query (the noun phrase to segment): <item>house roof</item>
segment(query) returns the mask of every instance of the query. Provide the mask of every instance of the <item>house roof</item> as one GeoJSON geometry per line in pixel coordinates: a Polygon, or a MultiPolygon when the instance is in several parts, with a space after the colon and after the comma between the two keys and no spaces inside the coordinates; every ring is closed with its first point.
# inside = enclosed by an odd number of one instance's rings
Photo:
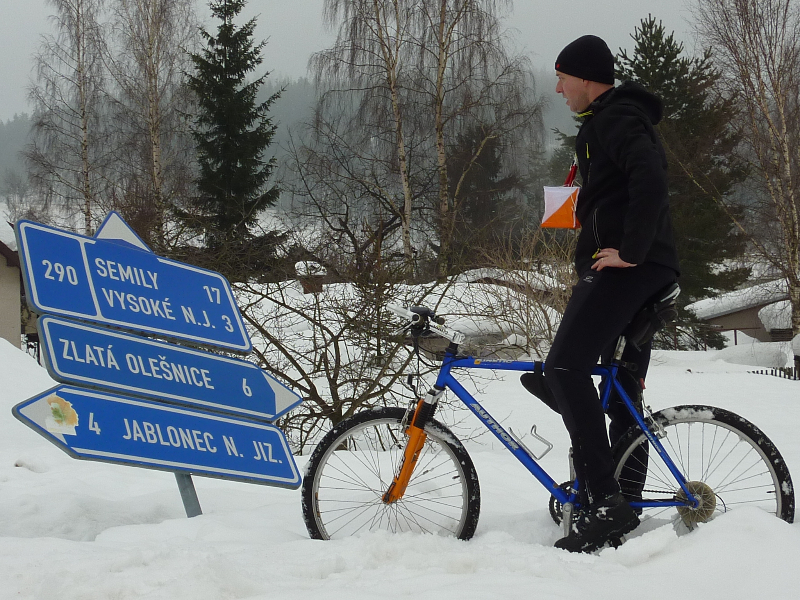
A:
{"type": "Polygon", "coordinates": [[[534,270],[507,270],[496,268],[478,268],[463,272],[453,278],[453,283],[468,283],[489,282],[500,283],[504,285],[524,285],[536,290],[547,291],[563,287],[554,277],[534,270]]]}
{"type": "Polygon", "coordinates": [[[789,300],[782,300],[766,306],[759,310],[758,316],[766,331],[772,331],[778,329],[791,329],[792,325],[791,321],[792,313],[792,309],[789,300]]]}
{"type": "Polygon", "coordinates": [[[706,320],[715,318],[752,308],[763,306],[783,300],[788,299],[788,282],[784,279],[767,282],[743,289],[725,293],[716,297],[704,299],[686,306],[693,311],[699,319],[706,320]]]}

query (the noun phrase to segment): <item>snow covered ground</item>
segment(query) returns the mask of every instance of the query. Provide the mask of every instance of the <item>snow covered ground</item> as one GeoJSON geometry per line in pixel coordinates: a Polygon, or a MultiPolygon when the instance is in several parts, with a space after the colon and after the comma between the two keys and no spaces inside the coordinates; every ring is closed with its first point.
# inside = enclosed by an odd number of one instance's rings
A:
{"type": "MultiPolygon", "coordinates": [[[[494,598],[669,599],[797,598],[800,594],[800,525],[791,525],[755,509],[737,509],[680,538],[669,525],[643,534],[635,532],[621,548],[604,550],[596,555],[572,555],[551,547],[561,533],[547,513],[547,494],[507,452],[485,437],[467,443],[479,473],[484,507],[476,535],[469,543],[430,536],[371,534],[332,543],[309,540],[301,516],[299,492],[195,477],[195,482],[204,515],[186,519],[174,477],[169,473],[73,460],[12,417],[11,406],[53,385],[45,371],[26,355],[0,340],[0,599],[84,600],[141,598],[188,599],[291,599],[407,597],[468,600],[494,598]]],[[[678,404],[706,403],[730,409],[755,422],[778,446],[797,481],[800,477],[800,383],[745,372],[762,362],[762,351],[741,347],[717,353],[656,352],[645,399],[655,409],[678,404]]],[[[567,477],[566,436],[559,418],[523,391],[513,373],[486,386],[483,406],[517,432],[527,431],[533,422],[556,447],[542,462],[556,479],[567,477]]],[[[775,354],[773,344],[756,349],[775,354]]]]}

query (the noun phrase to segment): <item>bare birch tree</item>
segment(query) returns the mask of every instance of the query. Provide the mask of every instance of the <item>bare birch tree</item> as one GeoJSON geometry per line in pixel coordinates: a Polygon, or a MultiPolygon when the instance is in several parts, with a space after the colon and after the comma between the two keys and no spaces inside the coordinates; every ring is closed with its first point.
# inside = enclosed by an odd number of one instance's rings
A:
{"type": "Polygon", "coordinates": [[[403,254],[410,271],[412,258],[411,225],[413,201],[411,176],[409,170],[404,105],[406,101],[400,81],[404,48],[408,45],[407,32],[411,6],[401,0],[374,2],[370,0],[326,0],[324,7],[326,21],[339,24],[339,34],[333,47],[312,57],[311,65],[315,71],[317,85],[328,88],[321,100],[317,119],[322,139],[349,137],[359,134],[348,121],[340,132],[326,117],[327,109],[343,112],[350,107],[357,107],[355,119],[371,124],[366,136],[360,136],[352,143],[348,140],[344,147],[363,150],[355,153],[368,163],[379,161],[378,153],[382,151],[396,155],[396,174],[400,186],[393,186],[372,169],[367,169],[364,175],[355,175],[354,182],[369,194],[377,195],[388,210],[400,219],[403,254]],[[399,188],[399,195],[392,188],[399,188]]]}
{"type": "Polygon", "coordinates": [[[450,269],[453,235],[457,218],[464,200],[462,186],[472,168],[490,141],[500,139],[509,145],[513,133],[527,133],[521,137],[527,147],[541,142],[534,137],[541,128],[540,107],[534,103],[529,65],[521,56],[513,57],[506,53],[498,16],[499,7],[511,5],[508,0],[428,0],[420,3],[412,12],[415,17],[415,85],[420,86],[428,105],[432,107],[438,177],[439,261],[439,274],[444,276],[450,269]],[[480,125],[481,137],[474,146],[474,151],[451,182],[448,175],[449,153],[459,132],[463,132],[465,124],[480,125]]]}
{"type": "Polygon", "coordinates": [[[190,0],[118,0],[114,4],[113,26],[115,46],[110,61],[110,72],[117,86],[118,162],[123,168],[117,177],[119,199],[132,222],[140,228],[156,250],[162,252],[171,245],[167,228],[167,218],[171,204],[176,202],[191,178],[188,173],[187,152],[191,146],[188,129],[183,121],[190,97],[184,83],[183,75],[189,68],[188,52],[196,43],[198,32],[194,11],[194,3],[190,0]]]}
{"type": "Polygon", "coordinates": [[[356,181],[366,196],[372,196],[401,221],[402,252],[408,267],[413,259],[413,234],[433,233],[438,247],[437,272],[441,277],[450,269],[453,230],[463,198],[461,185],[489,140],[502,138],[503,144],[536,145],[541,141],[541,111],[535,100],[530,70],[524,59],[506,54],[499,24],[499,9],[511,4],[504,0],[325,0],[326,18],[340,27],[335,46],[311,59],[319,82],[325,89],[315,126],[325,128],[324,136],[340,138],[340,145],[358,156],[359,176],[349,178],[356,181]],[[452,181],[450,155],[459,133],[471,128],[485,133],[452,181]],[[412,222],[414,213],[433,212],[433,230],[427,232],[424,224],[412,222]],[[351,119],[334,122],[330,117],[333,108],[340,114],[352,107],[351,119]]]}
{"type": "Polygon", "coordinates": [[[715,63],[723,75],[722,83],[741,111],[744,140],[743,155],[749,162],[757,187],[765,201],[753,206],[761,229],[755,229],[753,222],[737,224],[748,234],[763,258],[787,279],[792,310],[792,335],[800,334],[800,3],[794,0],[699,0],[696,8],[697,26],[702,38],[712,49],[715,63]]]}
{"type": "Polygon", "coordinates": [[[82,215],[84,233],[92,235],[97,203],[102,190],[102,174],[106,151],[101,133],[104,95],[103,41],[99,22],[103,0],[47,0],[54,10],[55,35],[43,36],[41,47],[35,58],[37,83],[31,88],[30,97],[35,107],[33,118],[33,140],[25,154],[41,206],[34,211],[38,218],[53,218],[53,207],[69,222],[75,211],[82,215]]]}

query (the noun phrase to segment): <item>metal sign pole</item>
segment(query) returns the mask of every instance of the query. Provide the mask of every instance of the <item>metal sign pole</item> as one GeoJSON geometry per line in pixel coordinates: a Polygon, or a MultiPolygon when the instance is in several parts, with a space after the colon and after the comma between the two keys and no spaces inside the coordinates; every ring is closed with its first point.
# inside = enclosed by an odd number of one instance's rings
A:
{"type": "Polygon", "coordinates": [[[180,473],[175,473],[175,476],[187,516],[189,518],[202,515],[202,511],[196,491],[192,480],[191,475],[180,473]]]}

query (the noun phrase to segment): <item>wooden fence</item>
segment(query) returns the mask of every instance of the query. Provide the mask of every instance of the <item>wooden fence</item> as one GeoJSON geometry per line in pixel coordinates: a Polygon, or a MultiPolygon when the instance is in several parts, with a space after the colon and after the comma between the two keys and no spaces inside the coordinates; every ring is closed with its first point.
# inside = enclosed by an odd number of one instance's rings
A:
{"type": "Polygon", "coordinates": [[[774,376],[777,377],[796,381],[800,379],[800,371],[795,367],[788,367],[784,368],[775,368],[763,369],[755,371],[748,371],[749,373],[774,376]]]}

